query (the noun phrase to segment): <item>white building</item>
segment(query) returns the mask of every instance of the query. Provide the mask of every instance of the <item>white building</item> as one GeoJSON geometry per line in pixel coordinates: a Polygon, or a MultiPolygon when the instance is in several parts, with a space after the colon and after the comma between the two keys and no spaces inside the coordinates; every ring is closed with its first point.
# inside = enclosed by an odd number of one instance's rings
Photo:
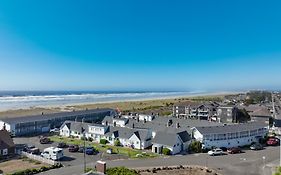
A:
{"type": "Polygon", "coordinates": [[[162,154],[163,147],[164,148],[168,148],[171,152],[171,154],[175,154],[179,153],[184,150],[186,150],[188,146],[190,143],[190,139],[189,134],[185,131],[181,131],[183,132],[175,133],[157,132],[156,136],[154,137],[152,141],[153,145],[152,148],[152,152],[162,154]]]}
{"type": "Polygon", "coordinates": [[[256,142],[262,137],[264,137],[268,132],[268,125],[267,125],[263,123],[251,122],[249,123],[245,123],[228,125],[218,126],[197,127],[193,128],[193,136],[196,140],[200,141],[205,148],[220,147],[226,147],[226,148],[242,146],[252,144],[250,143],[256,142]]]}

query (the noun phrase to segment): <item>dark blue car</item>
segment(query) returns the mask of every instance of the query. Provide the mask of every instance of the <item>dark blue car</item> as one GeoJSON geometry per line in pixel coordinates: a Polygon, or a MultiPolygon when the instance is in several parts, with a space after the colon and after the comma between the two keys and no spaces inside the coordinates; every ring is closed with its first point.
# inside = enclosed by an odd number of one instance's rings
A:
{"type": "Polygon", "coordinates": [[[93,155],[95,151],[93,147],[86,147],[86,152],[84,152],[88,155],[93,155]]]}

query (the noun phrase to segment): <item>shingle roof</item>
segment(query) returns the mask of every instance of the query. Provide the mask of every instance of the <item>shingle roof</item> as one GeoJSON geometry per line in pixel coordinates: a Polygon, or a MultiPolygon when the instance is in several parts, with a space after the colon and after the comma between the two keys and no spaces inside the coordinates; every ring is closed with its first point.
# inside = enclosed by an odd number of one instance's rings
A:
{"type": "Polygon", "coordinates": [[[183,132],[179,132],[178,134],[183,142],[183,143],[187,142],[191,140],[191,138],[187,131],[181,131],[183,132]]]}
{"type": "Polygon", "coordinates": [[[98,124],[88,123],[84,122],[83,124],[83,122],[69,121],[65,121],[63,125],[61,126],[61,130],[66,124],[67,126],[71,131],[75,131],[81,133],[82,133],[82,126],[87,132],[89,127],[90,126],[104,127],[104,125],[98,124]]]}
{"type": "Polygon", "coordinates": [[[173,147],[176,143],[179,136],[178,134],[174,133],[158,132],[157,132],[155,137],[152,139],[152,143],[156,144],[160,144],[173,147]]]}
{"type": "Polygon", "coordinates": [[[196,128],[200,133],[204,135],[207,134],[223,134],[237,132],[248,131],[263,128],[268,126],[267,124],[258,122],[249,122],[247,123],[235,124],[219,126],[215,126],[201,127],[196,127],[196,128]]]}
{"type": "Polygon", "coordinates": [[[4,130],[0,130],[0,149],[11,148],[9,147],[14,147],[15,145],[12,138],[10,137],[10,133],[8,131],[4,130]]]}
{"type": "Polygon", "coordinates": [[[36,121],[42,121],[56,118],[67,117],[82,115],[86,115],[96,113],[107,112],[111,112],[115,111],[113,109],[105,108],[103,109],[99,109],[85,110],[68,112],[64,112],[49,114],[39,115],[25,116],[10,118],[4,118],[0,119],[1,120],[5,122],[6,123],[10,123],[8,124],[15,123],[24,123],[27,121],[31,122],[36,121]]]}
{"type": "Polygon", "coordinates": [[[188,119],[183,119],[172,117],[155,117],[155,119],[151,121],[147,121],[145,124],[143,121],[138,121],[134,119],[129,119],[129,123],[126,126],[130,128],[134,128],[139,129],[138,128],[150,129],[153,131],[157,132],[159,131],[173,133],[177,133],[183,131],[191,132],[191,128],[195,127],[206,126],[221,126],[224,124],[220,123],[212,122],[200,120],[188,119]],[[170,119],[172,122],[172,124],[168,127],[167,128],[167,124],[170,119]],[[177,128],[177,123],[179,123],[180,128],[177,128]]]}
{"type": "Polygon", "coordinates": [[[272,116],[271,112],[266,108],[262,108],[260,109],[259,109],[249,113],[251,116],[256,116],[271,117],[272,116]]]}

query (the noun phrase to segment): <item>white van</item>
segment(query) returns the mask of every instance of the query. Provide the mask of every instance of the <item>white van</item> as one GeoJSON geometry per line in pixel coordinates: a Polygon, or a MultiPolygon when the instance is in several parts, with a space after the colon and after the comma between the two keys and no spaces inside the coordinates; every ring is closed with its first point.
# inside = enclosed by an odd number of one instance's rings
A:
{"type": "Polygon", "coordinates": [[[41,154],[42,157],[53,160],[60,160],[63,156],[64,158],[63,149],[60,148],[50,147],[45,149],[44,150],[41,154]]]}

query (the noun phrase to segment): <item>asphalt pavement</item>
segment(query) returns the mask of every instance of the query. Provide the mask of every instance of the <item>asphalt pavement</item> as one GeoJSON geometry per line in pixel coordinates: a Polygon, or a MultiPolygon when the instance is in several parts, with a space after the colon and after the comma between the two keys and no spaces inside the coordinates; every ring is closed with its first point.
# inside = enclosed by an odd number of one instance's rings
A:
{"type": "MultiPolygon", "coordinates": [[[[163,158],[137,159],[114,160],[110,161],[106,161],[108,167],[125,166],[125,167],[138,169],[139,168],[145,168],[159,166],[189,165],[195,165],[206,166],[214,169],[218,172],[222,174],[229,175],[272,175],[272,170],[279,162],[279,147],[267,147],[263,150],[257,151],[247,150],[243,153],[239,154],[218,156],[210,156],[205,153],[185,155],[181,155],[169,156],[163,158]]],[[[51,170],[41,174],[48,175],[78,175],[82,174],[83,170],[83,165],[81,161],[81,164],[73,166],[65,167],[59,169],[51,170]]],[[[93,167],[96,162],[92,162],[87,164],[88,167],[93,167]]]]}

